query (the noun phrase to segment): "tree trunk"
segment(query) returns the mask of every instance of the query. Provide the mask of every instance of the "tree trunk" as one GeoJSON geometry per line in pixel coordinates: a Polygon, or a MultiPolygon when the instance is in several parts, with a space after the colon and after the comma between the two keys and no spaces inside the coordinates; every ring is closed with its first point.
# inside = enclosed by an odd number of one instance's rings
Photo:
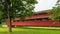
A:
{"type": "Polygon", "coordinates": [[[12,32],[12,28],[11,25],[12,27],[11,17],[8,9],[7,8],[8,13],[8,17],[9,23],[9,30],[10,34],[12,32]]]}
{"type": "Polygon", "coordinates": [[[7,3],[7,10],[8,14],[9,26],[9,30],[10,34],[12,31],[12,27],[10,26],[12,26],[11,17],[10,13],[11,5],[10,7],[11,3],[10,0],[5,0],[7,3]]]}
{"type": "Polygon", "coordinates": [[[9,32],[12,32],[12,27],[11,16],[10,16],[9,20],[10,18],[9,27],[9,32]]]}

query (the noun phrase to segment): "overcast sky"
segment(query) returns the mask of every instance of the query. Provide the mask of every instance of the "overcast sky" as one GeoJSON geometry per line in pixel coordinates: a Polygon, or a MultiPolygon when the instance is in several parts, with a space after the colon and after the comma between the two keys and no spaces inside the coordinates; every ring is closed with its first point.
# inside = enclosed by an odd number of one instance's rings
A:
{"type": "Polygon", "coordinates": [[[39,3],[35,5],[35,10],[34,8],[35,12],[37,11],[40,11],[45,10],[52,9],[52,7],[56,4],[57,0],[37,0],[38,2],[39,3]]]}

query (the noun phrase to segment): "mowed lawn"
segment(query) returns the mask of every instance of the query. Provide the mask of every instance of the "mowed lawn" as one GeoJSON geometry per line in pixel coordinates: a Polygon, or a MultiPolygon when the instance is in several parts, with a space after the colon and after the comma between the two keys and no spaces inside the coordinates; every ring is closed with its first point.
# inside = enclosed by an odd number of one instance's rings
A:
{"type": "MultiPolygon", "coordinates": [[[[36,28],[12,28],[13,32],[10,34],[60,34],[60,29],[48,29],[36,28]]],[[[0,34],[9,34],[8,29],[9,28],[0,28],[0,34]]]]}

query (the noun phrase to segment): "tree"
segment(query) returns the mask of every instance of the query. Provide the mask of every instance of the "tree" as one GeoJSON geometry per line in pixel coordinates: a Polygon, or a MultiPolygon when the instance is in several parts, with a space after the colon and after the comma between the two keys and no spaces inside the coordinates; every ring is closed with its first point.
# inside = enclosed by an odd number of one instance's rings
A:
{"type": "Polygon", "coordinates": [[[0,0],[0,12],[4,13],[0,15],[2,16],[0,17],[4,17],[2,18],[7,19],[8,17],[9,21],[9,32],[12,32],[11,27],[11,20],[17,17],[21,17],[21,19],[24,19],[26,15],[27,16],[31,16],[33,13],[33,9],[35,8],[34,5],[38,2],[35,0],[0,0]]]}
{"type": "Polygon", "coordinates": [[[51,9],[49,13],[52,15],[48,18],[50,18],[54,21],[56,21],[60,19],[60,0],[58,0],[55,6],[56,7],[53,7],[52,11],[51,9]]]}

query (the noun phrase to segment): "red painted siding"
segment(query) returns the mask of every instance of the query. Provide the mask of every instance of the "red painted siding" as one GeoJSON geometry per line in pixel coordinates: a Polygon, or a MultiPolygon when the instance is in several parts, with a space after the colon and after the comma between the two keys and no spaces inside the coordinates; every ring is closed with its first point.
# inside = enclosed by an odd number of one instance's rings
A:
{"type": "MultiPolygon", "coordinates": [[[[60,22],[56,23],[53,23],[53,21],[27,21],[23,22],[12,22],[12,26],[60,26],[60,22]]],[[[8,25],[8,24],[7,23],[7,25],[8,25]]]]}
{"type": "MultiPolygon", "coordinates": [[[[21,22],[23,21],[19,22],[15,21],[16,22],[12,22],[12,26],[60,26],[60,21],[56,21],[59,23],[52,23],[54,22],[50,20],[42,21],[36,20],[38,21],[27,21],[21,22]]],[[[47,16],[47,18],[51,15],[49,14],[36,14],[38,15],[34,15],[30,18],[31,17],[26,17],[26,19],[31,19],[34,18],[32,19],[39,18],[46,18],[47,16]]],[[[9,25],[9,21],[7,20],[6,19],[6,24],[9,25]]],[[[19,18],[14,19],[17,20],[19,20],[19,18]]]]}
{"type": "Polygon", "coordinates": [[[26,17],[26,19],[30,19],[41,18],[45,18],[50,16],[50,14],[36,14],[38,15],[34,15],[31,17],[26,17]]]}

